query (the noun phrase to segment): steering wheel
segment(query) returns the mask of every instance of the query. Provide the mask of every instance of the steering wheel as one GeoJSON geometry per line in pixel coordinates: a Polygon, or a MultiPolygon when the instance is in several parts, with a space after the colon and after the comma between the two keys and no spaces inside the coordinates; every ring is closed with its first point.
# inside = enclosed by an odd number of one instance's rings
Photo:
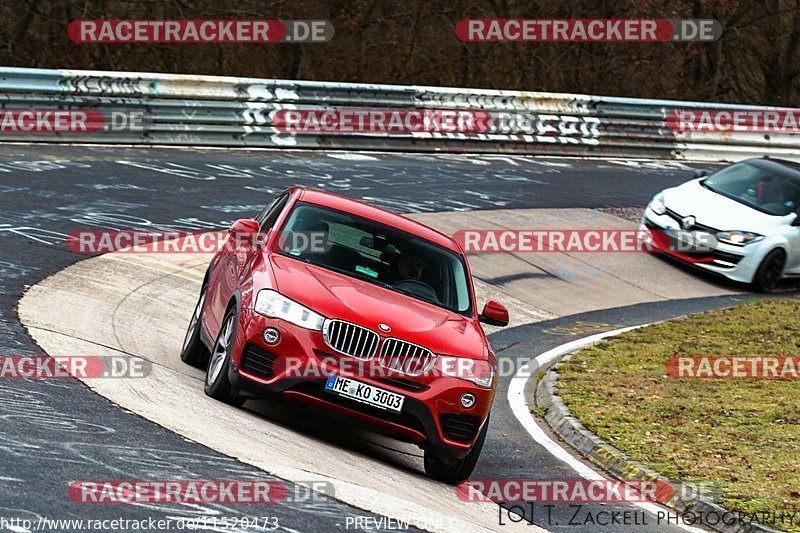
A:
{"type": "Polygon", "coordinates": [[[422,281],[414,279],[405,279],[407,280],[402,280],[394,284],[393,287],[408,293],[436,303],[440,303],[435,291],[430,285],[422,281]]]}

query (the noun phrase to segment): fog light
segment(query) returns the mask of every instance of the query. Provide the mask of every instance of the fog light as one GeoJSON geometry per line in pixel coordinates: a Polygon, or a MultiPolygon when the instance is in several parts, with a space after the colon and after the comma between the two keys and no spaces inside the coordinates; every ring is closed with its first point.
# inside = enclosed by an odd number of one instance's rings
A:
{"type": "Polygon", "coordinates": [[[461,396],[460,400],[461,404],[464,408],[472,408],[475,404],[476,398],[472,393],[466,393],[461,396]]]}
{"type": "Polygon", "coordinates": [[[280,334],[278,330],[274,328],[266,328],[263,333],[263,338],[266,343],[271,345],[277,343],[280,338],[280,334]]]}

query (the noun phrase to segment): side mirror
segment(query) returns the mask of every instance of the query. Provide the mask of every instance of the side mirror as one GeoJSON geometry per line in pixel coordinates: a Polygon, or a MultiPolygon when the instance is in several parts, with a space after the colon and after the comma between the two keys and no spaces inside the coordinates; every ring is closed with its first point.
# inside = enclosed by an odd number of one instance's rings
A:
{"type": "Polygon", "coordinates": [[[259,222],[253,219],[238,219],[232,223],[228,230],[233,235],[248,236],[258,232],[260,228],[259,222]]]}
{"type": "Polygon", "coordinates": [[[490,325],[503,327],[508,325],[509,321],[509,313],[505,306],[498,302],[493,300],[488,300],[482,312],[479,316],[479,321],[490,325]]]}
{"type": "Polygon", "coordinates": [[[694,172],[693,174],[695,179],[707,176],[708,175],[708,171],[706,170],[694,170],[694,172]]]}

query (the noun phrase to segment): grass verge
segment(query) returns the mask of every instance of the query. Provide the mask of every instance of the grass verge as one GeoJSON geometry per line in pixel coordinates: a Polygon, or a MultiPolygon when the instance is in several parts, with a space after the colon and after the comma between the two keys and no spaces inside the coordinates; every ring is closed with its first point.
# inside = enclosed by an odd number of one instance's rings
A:
{"type": "Polygon", "coordinates": [[[722,355],[747,356],[800,356],[800,298],[775,298],[747,303],[733,308],[709,312],[628,332],[575,354],[559,371],[559,393],[571,411],[587,428],[637,461],[644,463],[673,480],[707,480],[723,490],[720,504],[731,510],[749,513],[798,511],[793,520],[766,524],[777,529],[800,533],[800,379],[677,379],[666,376],[666,362],[671,356],[722,355]]]}

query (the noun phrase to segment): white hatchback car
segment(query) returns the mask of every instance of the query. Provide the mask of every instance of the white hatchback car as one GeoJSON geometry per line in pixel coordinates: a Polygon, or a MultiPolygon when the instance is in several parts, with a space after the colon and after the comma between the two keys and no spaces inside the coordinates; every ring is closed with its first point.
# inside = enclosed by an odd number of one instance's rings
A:
{"type": "Polygon", "coordinates": [[[704,245],[692,247],[674,247],[656,239],[652,240],[654,251],[665,253],[705,270],[719,274],[735,281],[749,283],[759,292],[771,292],[780,278],[800,275],[800,163],[770,158],[744,160],[726,167],[708,176],[702,175],[677,187],[666,189],[656,195],[647,206],[641,220],[641,230],[647,234],[668,235],[667,243],[688,232],[705,238],[697,240],[704,245]]]}

